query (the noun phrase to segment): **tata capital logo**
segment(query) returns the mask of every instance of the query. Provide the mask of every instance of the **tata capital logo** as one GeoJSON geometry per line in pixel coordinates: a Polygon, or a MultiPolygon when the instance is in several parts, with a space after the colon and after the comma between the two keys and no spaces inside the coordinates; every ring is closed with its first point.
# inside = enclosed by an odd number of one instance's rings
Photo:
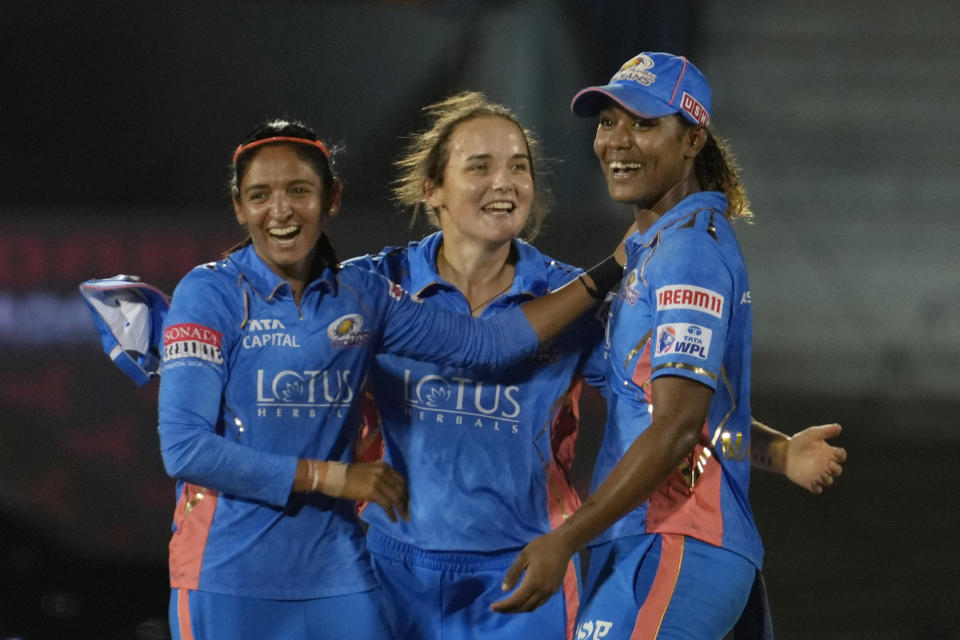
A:
{"type": "Polygon", "coordinates": [[[244,349],[272,346],[273,347],[282,347],[301,348],[296,336],[285,332],[286,327],[279,319],[271,318],[265,319],[251,319],[247,325],[248,334],[243,337],[242,344],[244,349]]]}
{"type": "Polygon", "coordinates": [[[362,329],[363,325],[363,317],[358,314],[347,314],[335,320],[328,325],[327,334],[331,341],[332,346],[336,348],[341,348],[357,346],[367,344],[370,340],[370,331],[362,329]]]}
{"type": "Polygon", "coordinates": [[[519,433],[520,404],[518,398],[521,389],[515,385],[491,384],[461,376],[452,376],[448,379],[438,375],[430,374],[417,378],[409,369],[404,371],[404,401],[407,415],[421,421],[439,424],[463,425],[515,434],[519,433]]]}
{"type": "Polygon", "coordinates": [[[643,53],[626,62],[614,76],[610,83],[625,80],[633,81],[645,86],[651,86],[656,80],[657,76],[648,70],[653,67],[654,61],[648,56],[643,53]]]}

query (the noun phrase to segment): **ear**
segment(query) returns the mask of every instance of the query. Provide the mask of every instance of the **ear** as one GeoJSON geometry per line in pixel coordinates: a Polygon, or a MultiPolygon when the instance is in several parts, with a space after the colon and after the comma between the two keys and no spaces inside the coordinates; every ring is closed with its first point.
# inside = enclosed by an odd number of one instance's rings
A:
{"type": "Polygon", "coordinates": [[[423,191],[427,203],[436,210],[441,210],[443,203],[443,198],[442,187],[437,185],[431,180],[424,180],[423,191]]]}
{"type": "Polygon", "coordinates": [[[705,145],[707,140],[707,131],[705,127],[701,126],[695,126],[687,129],[685,134],[689,157],[694,158],[698,155],[705,145]]]}
{"type": "Polygon", "coordinates": [[[333,184],[330,190],[327,207],[324,213],[328,216],[334,216],[339,211],[342,202],[343,184],[340,180],[334,180],[333,184]]]}
{"type": "Polygon", "coordinates": [[[236,219],[240,225],[245,226],[246,224],[246,220],[241,208],[238,194],[234,194],[232,198],[233,207],[235,212],[236,219]]]}

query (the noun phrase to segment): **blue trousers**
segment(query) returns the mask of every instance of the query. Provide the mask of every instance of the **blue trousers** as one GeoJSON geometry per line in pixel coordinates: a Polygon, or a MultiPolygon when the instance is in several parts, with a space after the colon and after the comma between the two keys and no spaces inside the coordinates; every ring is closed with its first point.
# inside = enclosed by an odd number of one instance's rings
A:
{"type": "Polygon", "coordinates": [[[577,621],[577,640],[720,640],[733,627],[745,605],[756,575],[756,567],[740,555],[686,536],[671,534],[648,534],[614,540],[591,548],[589,566],[584,585],[584,595],[577,621]]]}

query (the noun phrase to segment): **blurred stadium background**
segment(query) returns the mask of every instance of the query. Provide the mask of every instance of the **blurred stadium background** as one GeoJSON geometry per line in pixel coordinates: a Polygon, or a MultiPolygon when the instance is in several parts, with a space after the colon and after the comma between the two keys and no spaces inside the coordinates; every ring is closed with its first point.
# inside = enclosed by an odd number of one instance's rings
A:
{"type": "MultiPolygon", "coordinates": [[[[960,552],[955,545],[959,486],[951,470],[960,444],[960,227],[955,218],[960,195],[960,73],[960,9],[952,0],[807,0],[706,2],[694,0],[327,0],[209,0],[156,3],[3,0],[2,133],[0,148],[0,410],[0,639],[166,639],[166,546],[175,489],[161,467],[155,430],[156,385],[138,389],[106,360],[75,285],[90,277],[133,272],[169,291],[184,272],[240,239],[225,191],[226,165],[239,137],[268,116],[304,118],[344,149],[345,204],[330,233],[343,258],[404,242],[427,231],[389,204],[388,183],[405,134],[423,125],[419,107],[461,89],[478,89],[512,107],[539,136],[552,163],[557,204],[537,245],[560,259],[585,266],[604,254],[629,219],[630,209],[609,203],[591,149],[593,123],[572,117],[568,101],[582,86],[604,82],[624,60],[644,49],[684,53],[705,71],[714,89],[715,129],[734,144],[758,219],[738,229],[751,273],[755,316],[754,415],[786,431],[837,420],[851,457],[840,483],[821,497],[808,496],[779,478],[757,474],[752,487],[754,510],[768,550],[765,570],[779,639],[943,639],[960,637],[955,607],[960,594],[960,552]]],[[[575,481],[584,488],[602,425],[600,404],[589,398],[575,481]]]]}

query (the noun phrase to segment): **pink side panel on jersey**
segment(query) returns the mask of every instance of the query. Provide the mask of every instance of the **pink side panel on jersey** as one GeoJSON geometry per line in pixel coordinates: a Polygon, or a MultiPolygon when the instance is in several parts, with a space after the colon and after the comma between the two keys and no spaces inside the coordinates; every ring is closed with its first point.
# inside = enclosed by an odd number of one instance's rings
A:
{"type": "Polygon", "coordinates": [[[652,406],[651,380],[651,349],[649,340],[643,348],[635,366],[631,380],[642,390],[646,402],[652,406]]]}
{"type": "Polygon", "coordinates": [[[576,621],[580,602],[579,585],[576,572],[576,566],[572,560],[568,564],[563,583],[563,590],[566,607],[567,624],[566,625],[566,640],[573,640],[575,636],[576,621]]]}
{"type": "MultiPolygon", "coordinates": [[[[646,520],[647,531],[651,533],[670,533],[687,535],[716,546],[722,546],[723,534],[723,517],[721,505],[722,470],[719,462],[713,456],[703,457],[704,445],[697,444],[687,461],[690,466],[695,466],[698,461],[703,461],[703,470],[691,490],[687,476],[678,470],[673,471],[649,498],[646,520]]],[[[707,425],[703,426],[706,434],[707,425]]]]}
{"type": "Polygon", "coordinates": [[[178,589],[177,594],[177,613],[179,633],[180,640],[194,640],[192,629],[192,622],[190,614],[189,601],[189,591],[185,589],[178,589]]]}
{"type": "Polygon", "coordinates": [[[219,495],[217,491],[210,489],[204,489],[195,485],[186,484],[176,506],[174,519],[176,530],[171,539],[169,550],[170,579],[172,588],[196,590],[199,586],[199,578],[204,554],[219,495]],[[202,498],[195,497],[202,492],[202,498]]]}
{"type": "Polygon", "coordinates": [[[573,463],[574,450],[579,428],[579,401],[582,388],[582,379],[577,378],[560,401],[561,405],[552,422],[550,432],[552,459],[547,468],[547,508],[551,529],[559,527],[580,505],[579,496],[569,482],[567,475],[573,463]]]}
{"type": "MultiPolygon", "coordinates": [[[[550,430],[552,459],[547,469],[547,508],[551,529],[559,527],[580,505],[579,496],[569,483],[568,474],[573,462],[576,439],[579,431],[579,404],[583,381],[578,377],[571,385],[560,401],[561,405],[555,415],[550,430]]],[[[579,589],[575,564],[571,561],[568,565],[562,586],[566,609],[566,639],[572,640],[575,634],[576,620],[580,602],[579,589]]]]}
{"type": "Polygon", "coordinates": [[[682,535],[661,535],[662,544],[657,570],[646,599],[641,605],[630,640],[651,640],[657,637],[665,614],[675,591],[683,559],[685,541],[682,535]]]}

